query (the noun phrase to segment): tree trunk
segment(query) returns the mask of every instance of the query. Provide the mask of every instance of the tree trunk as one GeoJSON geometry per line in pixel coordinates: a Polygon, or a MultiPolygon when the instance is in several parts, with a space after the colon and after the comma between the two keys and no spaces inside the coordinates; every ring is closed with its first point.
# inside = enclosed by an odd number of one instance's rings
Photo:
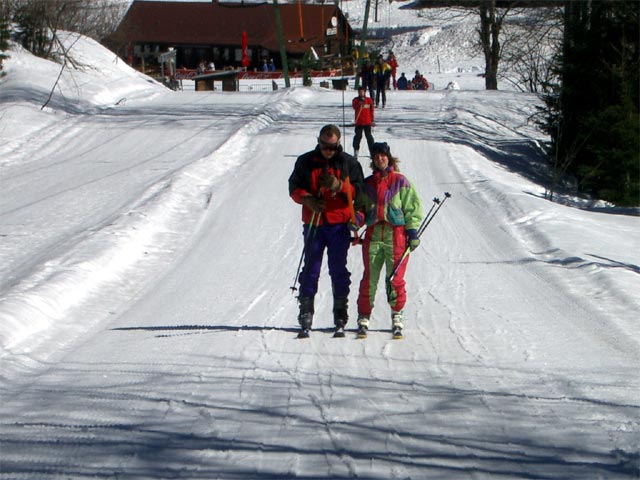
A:
{"type": "Polygon", "coordinates": [[[496,0],[483,0],[480,6],[480,35],[481,43],[485,59],[485,88],[488,90],[497,90],[497,75],[500,56],[500,45],[499,36],[501,28],[501,20],[496,17],[496,0]]]}

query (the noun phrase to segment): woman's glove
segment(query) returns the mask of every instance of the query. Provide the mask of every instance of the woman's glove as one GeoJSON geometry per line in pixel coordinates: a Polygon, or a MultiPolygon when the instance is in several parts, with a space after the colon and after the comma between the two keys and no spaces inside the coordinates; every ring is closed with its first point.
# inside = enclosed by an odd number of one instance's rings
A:
{"type": "Polygon", "coordinates": [[[410,250],[412,253],[420,244],[420,239],[418,238],[417,231],[416,229],[408,229],[407,231],[406,229],[407,246],[410,250]]]}

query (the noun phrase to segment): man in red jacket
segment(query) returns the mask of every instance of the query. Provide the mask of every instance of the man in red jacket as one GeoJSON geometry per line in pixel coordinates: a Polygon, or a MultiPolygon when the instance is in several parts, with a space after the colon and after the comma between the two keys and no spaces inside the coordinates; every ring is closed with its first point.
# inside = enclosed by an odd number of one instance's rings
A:
{"type": "Polygon", "coordinates": [[[360,87],[358,91],[358,96],[352,100],[352,106],[355,112],[355,134],[353,140],[354,157],[358,158],[359,149],[363,133],[365,134],[369,150],[371,153],[374,142],[374,139],[372,135],[372,126],[374,122],[374,103],[372,99],[366,96],[366,90],[364,87],[360,87]]]}
{"type": "Polygon", "coordinates": [[[302,205],[303,234],[305,240],[304,265],[299,278],[300,286],[299,305],[300,309],[298,320],[304,337],[311,328],[314,311],[314,298],[318,288],[318,282],[325,249],[327,250],[328,268],[332,284],[334,321],[337,332],[343,330],[348,320],[348,297],[350,290],[350,273],[347,268],[347,255],[351,240],[350,226],[354,205],[348,201],[354,198],[362,188],[364,177],[360,163],[350,155],[344,152],[340,144],[341,132],[337,126],[330,124],[321,129],[316,148],[298,157],[293,171],[289,179],[289,194],[295,202],[302,205]]]}

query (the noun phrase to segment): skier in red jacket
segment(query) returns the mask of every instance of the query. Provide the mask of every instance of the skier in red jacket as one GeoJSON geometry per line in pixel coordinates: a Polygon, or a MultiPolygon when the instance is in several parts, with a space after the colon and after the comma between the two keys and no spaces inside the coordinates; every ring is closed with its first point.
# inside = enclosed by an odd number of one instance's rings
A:
{"type": "Polygon", "coordinates": [[[350,273],[347,267],[347,255],[351,240],[351,228],[353,205],[349,200],[356,197],[362,187],[364,176],[360,163],[350,155],[343,151],[340,143],[341,131],[336,125],[329,124],[322,127],[314,149],[298,157],[289,180],[289,193],[294,202],[302,205],[303,236],[305,240],[304,255],[304,265],[299,277],[300,288],[298,321],[301,328],[302,338],[306,337],[312,325],[314,310],[314,298],[317,292],[323,257],[327,253],[328,270],[331,280],[334,301],[333,310],[336,332],[342,331],[348,320],[348,297],[350,290],[350,273]]]}
{"type": "Polygon", "coordinates": [[[364,86],[361,86],[358,91],[358,96],[352,100],[352,104],[355,114],[355,134],[353,140],[354,157],[358,158],[359,149],[363,133],[365,134],[369,150],[371,153],[374,142],[372,134],[372,129],[375,114],[374,103],[371,98],[366,96],[366,90],[364,86]]]}

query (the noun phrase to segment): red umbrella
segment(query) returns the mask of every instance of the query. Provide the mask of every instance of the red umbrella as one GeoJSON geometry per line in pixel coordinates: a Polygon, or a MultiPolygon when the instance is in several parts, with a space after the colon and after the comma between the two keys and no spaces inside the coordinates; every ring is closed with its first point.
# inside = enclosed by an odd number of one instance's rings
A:
{"type": "Polygon", "coordinates": [[[242,66],[245,67],[249,67],[250,63],[250,61],[248,55],[248,41],[247,32],[243,30],[242,35],[242,66]]]}

